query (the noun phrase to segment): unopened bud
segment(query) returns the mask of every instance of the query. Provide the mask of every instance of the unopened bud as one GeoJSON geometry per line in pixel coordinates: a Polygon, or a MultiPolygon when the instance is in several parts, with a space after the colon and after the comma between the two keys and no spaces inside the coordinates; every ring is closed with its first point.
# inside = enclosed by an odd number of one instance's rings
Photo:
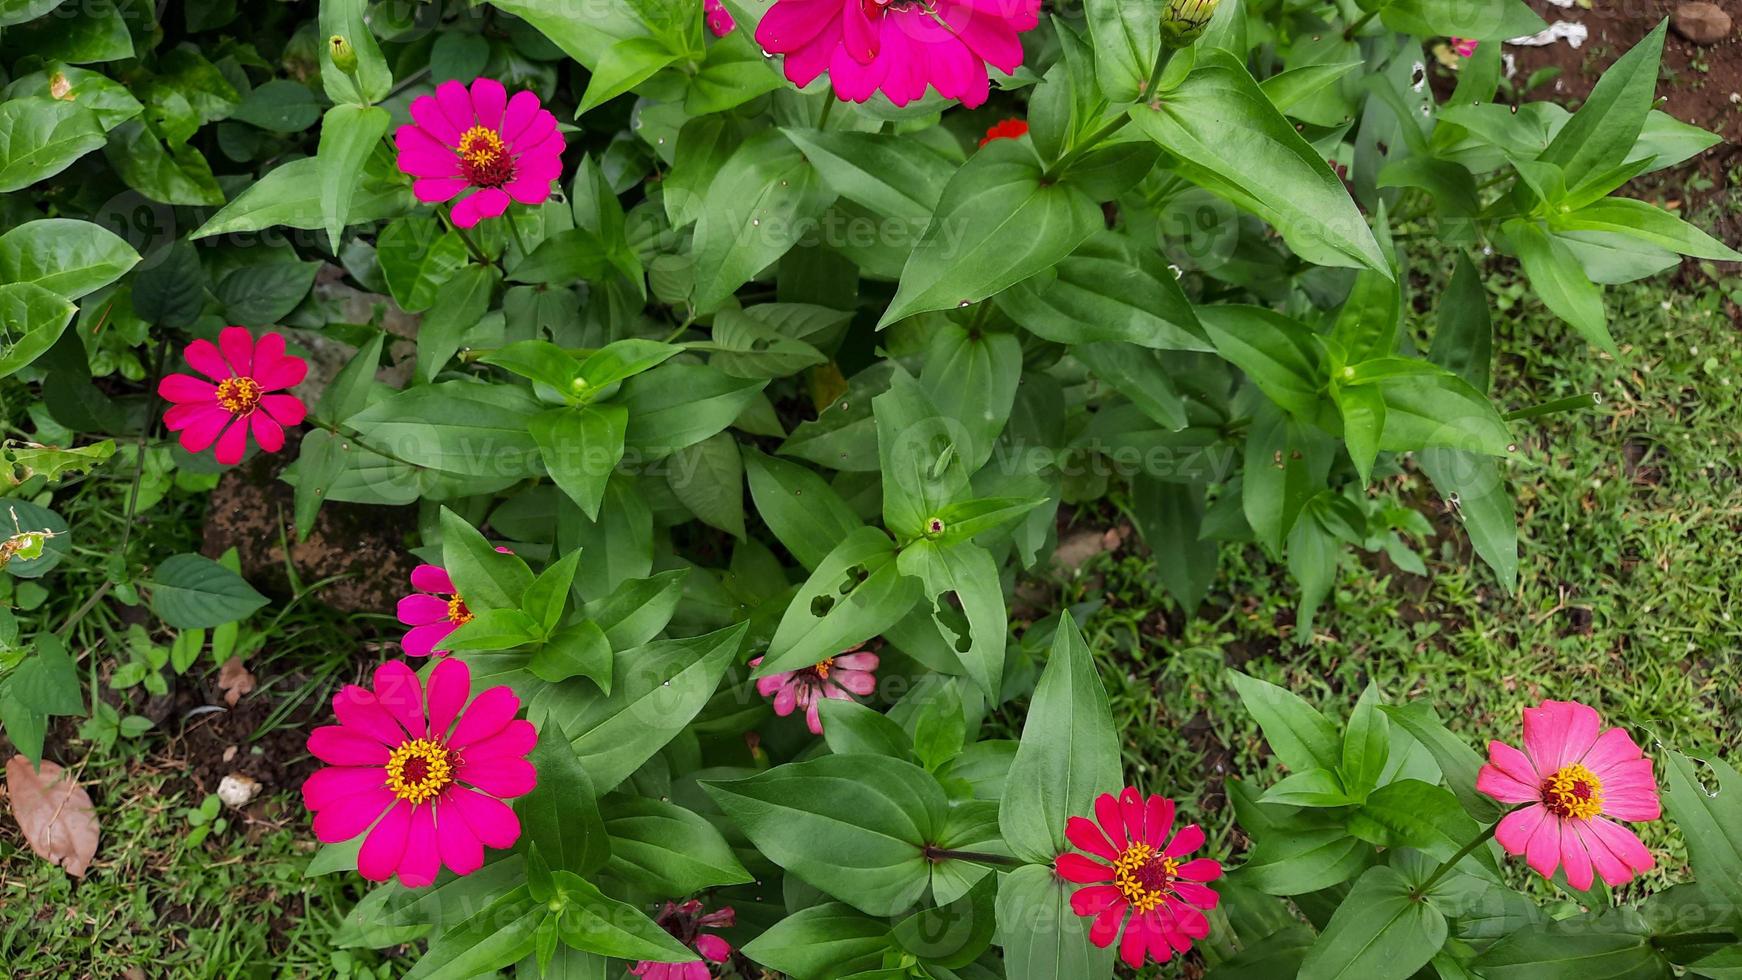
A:
{"type": "Polygon", "coordinates": [[[354,48],[349,40],[342,35],[335,34],[329,38],[328,43],[331,59],[335,67],[347,74],[355,72],[358,65],[358,59],[354,48]]]}
{"type": "Polygon", "coordinates": [[[1168,0],[1162,16],[1160,26],[1163,44],[1175,48],[1187,46],[1201,36],[1216,10],[1220,0],[1168,0]]]}

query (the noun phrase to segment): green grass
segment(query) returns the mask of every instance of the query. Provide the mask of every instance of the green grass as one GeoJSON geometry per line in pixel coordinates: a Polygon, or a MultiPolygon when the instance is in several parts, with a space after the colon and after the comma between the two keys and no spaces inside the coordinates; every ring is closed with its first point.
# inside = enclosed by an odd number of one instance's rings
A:
{"type": "MultiPolygon", "coordinates": [[[[1284,572],[1255,549],[1224,546],[1219,577],[1199,618],[1187,620],[1156,584],[1154,558],[1134,540],[1051,582],[1058,603],[1106,601],[1086,625],[1126,741],[1127,768],[1146,788],[1180,797],[1189,815],[1220,832],[1221,846],[1239,851],[1230,808],[1221,805],[1219,765],[1267,784],[1276,776],[1257,730],[1224,681],[1230,664],[1287,686],[1341,720],[1367,681],[1377,681],[1391,702],[1425,697],[1475,747],[1494,737],[1516,742],[1521,709],[1546,697],[1586,700],[1652,750],[1661,742],[1691,754],[1742,755],[1742,669],[1734,655],[1742,639],[1742,426],[1742,344],[1721,299],[1736,283],[1690,292],[1660,280],[1611,288],[1606,293],[1623,358],[1614,361],[1584,343],[1514,284],[1496,291],[1496,395],[1509,410],[1589,391],[1601,393],[1597,408],[1517,424],[1521,450],[1509,464],[1521,522],[1520,588],[1509,596],[1456,530],[1425,542],[1428,577],[1412,576],[1369,556],[1347,556],[1309,644],[1294,636],[1295,588],[1284,572]]],[[[1653,889],[1686,875],[1684,847],[1670,824],[1661,821],[1645,831],[1660,867],[1630,889],[1653,889]]],[[[1434,513],[1444,507],[1423,476],[1411,471],[1378,488],[1434,513]]]]}

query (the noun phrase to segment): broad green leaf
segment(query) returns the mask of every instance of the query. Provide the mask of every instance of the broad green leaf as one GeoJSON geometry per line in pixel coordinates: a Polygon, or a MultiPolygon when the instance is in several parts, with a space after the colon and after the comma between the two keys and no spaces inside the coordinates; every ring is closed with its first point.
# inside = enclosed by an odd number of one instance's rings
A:
{"type": "Polygon", "coordinates": [[[1667,767],[1665,805],[1687,844],[1690,861],[1703,888],[1722,898],[1733,910],[1742,909],[1742,775],[1722,760],[1714,758],[1705,761],[1714,775],[1715,791],[1709,791],[1702,784],[1691,760],[1672,750],[1667,767]]]}
{"type": "Polygon", "coordinates": [[[1348,805],[1356,800],[1344,788],[1342,780],[1337,773],[1326,769],[1312,769],[1287,776],[1263,794],[1259,801],[1268,804],[1303,807],[1338,807],[1348,805]]]}
{"type": "Polygon", "coordinates": [[[1120,0],[1085,0],[1084,11],[1094,54],[1095,77],[1103,94],[1113,103],[1130,103],[1146,94],[1143,90],[1160,53],[1162,39],[1157,27],[1166,5],[1158,0],[1127,2],[1120,0]]]}
{"type": "Polygon", "coordinates": [[[1533,35],[1545,29],[1544,21],[1520,0],[1497,0],[1476,4],[1454,0],[1393,0],[1379,9],[1382,24],[1395,31],[1422,36],[1444,36],[1476,39],[1497,44],[1506,39],[1533,35]]]}
{"type": "Polygon", "coordinates": [[[1010,851],[1023,860],[1048,865],[1069,847],[1063,830],[1069,817],[1091,815],[1095,798],[1104,793],[1115,793],[1121,788],[1120,749],[1106,695],[1090,652],[1074,619],[1066,612],[1057,627],[1048,660],[1036,686],[1016,755],[1010,767],[998,821],[1010,851]]]}
{"type": "MultiPolygon", "coordinates": [[[[280,225],[308,230],[324,228],[324,216],[321,203],[320,165],[315,157],[304,157],[279,166],[261,177],[199,227],[190,237],[195,240],[216,235],[255,231],[280,225]]],[[[385,179],[372,163],[363,184],[351,201],[350,222],[359,223],[397,216],[415,204],[410,189],[403,182],[385,179]]]]}
{"type": "Polygon", "coordinates": [[[1241,882],[1266,894],[1282,896],[1297,896],[1338,885],[1359,873],[1373,861],[1373,847],[1350,834],[1339,819],[1336,826],[1291,829],[1262,837],[1238,874],[1241,882]]]}
{"type": "Polygon", "coordinates": [[[667,482],[674,496],[702,522],[725,531],[742,540],[746,537],[743,501],[744,491],[744,471],[738,442],[729,433],[721,432],[672,454],[666,474],[667,482]]]}
{"type": "Polygon", "coordinates": [[[572,228],[549,236],[532,249],[532,253],[513,266],[508,276],[511,281],[543,285],[572,283],[578,280],[602,280],[609,263],[604,244],[593,231],[583,228],[572,228]]]}
{"type": "Polygon", "coordinates": [[[1484,761],[1483,757],[1441,723],[1431,705],[1422,700],[1403,705],[1387,705],[1382,709],[1391,720],[1406,731],[1432,754],[1449,787],[1472,818],[1490,824],[1502,814],[1502,808],[1496,801],[1475,789],[1476,777],[1484,761]]]}
{"type": "Polygon", "coordinates": [[[1133,522],[1154,554],[1168,556],[1164,561],[1158,562],[1157,575],[1180,609],[1189,613],[1197,610],[1215,578],[1221,550],[1217,542],[1203,538],[1204,496],[1201,486],[1177,483],[1137,473],[1131,481],[1131,505],[1133,522]]]}
{"type": "Polygon", "coordinates": [[[1324,371],[1311,332],[1296,320],[1264,307],[1237,305],[1200,306],[1197,311],[1200,322],[1221,355],[1245,372],[1255,385],[1278,406],[1301,419],[1312,419],[1317,415],[1320,403],[1319,390],[1324,382],[1324,371]]]}
{"type": "Polygon", "coordinates": [[[372,445],[424,467],[480,478],[523,478],[540,474],[536,445],[526,428],[537,406],[521,389],[456,381],[413,387],[383,399],[351,417],[348,424],[372,445]]]}
{"type": "Polygon", "coordinates": [[[318,31],[322,83],[328,99],[335,103],[352,103],[363,106],[372,105],[386,99],[392,87],[393,78],[373,33],[365,19],[367,0],[322,0],[319,9],[318,31]],[[332,61],[332,48],[327,40],[336,35],[342,37],[350,43],[358,61],[354,72],[341,71],[332,61]]]}
{"type": "Polygon", "coordinates": [[[305,540],[313,529],[315,520],[333,482],[346,466],[346,450],[342,448],[342,440],[326,430],[315,428],[304,433],[300,446],[296,470],[296,483],[293,504],[293,514],[299,540],[305,540]]]}
{"type": "Polygon", "coordinates": [[[767,379],[735,379],[704,365],[673,363],[637,375],[626,382],[617,400],[629,413],[625,439],[627,445],[642,451],[647,459],[661,457],[704,440],[731,425],[767,384],[767,379]]]}
{"type": "Polygon", "coordinates": [[[838,755],[867,754],[914,761],[913,741],[901,725],[883,713],[852,700],[826,699],[820,703],[820,715],[823,726],[823,736],[831,752],[838,755]]]}
{"type": "Polygon", "coordinates": [[[541,858],[552,868],[586,876],[603,867],[613,851],[600,810],[600,806],[591,778],[560,731],[553,727],[542,732],[529,760],[537,771],[537,786],[512,804],[522,825],[521,849],[535,845],[541,858]]]}
{"type": "Polygon", "coordinates": [[[1512,433],[1490,400],[1457,375],[1447,372],[1396,377],[1377,383],[1385,405],[1384,426],[1378,448],[1400,452],[1438,446],[1503,457],[1513,450],[1512,433]]]}
{"type": "Polygon", "coordinates": [[[1369,485],[1373,466],[1379,451],[1387,418],[1386,403],[1380,389],[1369,387],[1334,387],[1331,392],[1342,418],[1344,440],[1351,460],[1363,487],[1369,485]]]}
{"type": "Polygon", "coordinates": [[[238,325],[262,328],[274,325],[291,312],[308,294],[322,265],[314,261],[264,261],[234,268],[219,280],[215,292],[229,321],[238,325]]]}
{"type": "Polygon", "coordinates": [[[862,526],[846,536],[819,564],[793,597],[777,627],[757,677],[810,666],[876,636],[900,621],[921,597],[920,582],[898,570],[896,546],[880,529],[862,526]]]}
{"type": "Polygon", "coordinates": [[[591,882],[570,872],[560,871],[554,874],[556,887],[568,906],[560,913],[559,929],[563,942],[574,948],[604,956],[637,961],[672,963],[694,960],[695,952],[680,943],[635,906],[607,897],[591,882]]]}
{"type": "Polygon", "coordinates": [[[1030,864],[1000,876],[996,909],[998,926],[997,943],[1003,948],[1006,976],[1012,980],[1104,980],[1112,975],[1115,947],[1098,948],[1089,942],[1088,931],[1091,920],[1075,914],[1069,900],[1075,888],[1058,877],[1048,865],[1030,864]]]}
{"type": "MultiPolygon", "coordinates": [[[[46,61],[59,61],[71,64],[87,64],[119,61],[134,57],[136,53],[128,23],[130,17],[123,14],[125,5],[110,1],[75,4],[55,11],[54,15],[18,25],[6,31],[9,53],[29,53],[46,61]]],[[[174,52],[168,51],[157,55],[157,60],[167,62],[174,52]]]]}
{"type": "Polygon", "coordinates": [[[1175,276],[1158,250],[1141,247],[1126,237],[1104,231],[1089,238],[1048,272],[1038,274],[998,294],[998,307],[1035,335],[1060,343],[1079,344],[1100,341],[1120,341],[1163,350],[1213,350],[1175,276]]]}
{"type": "Polygon", "coordinates": [[[1549,226],[1558,231],[1597,231],[1623,234],[1684,255],[1727,262],[1742,261],[1742,255],[1693,226],[1666,211],[1644,202],[1623,198],[1605,198],[1571,212],[1551,216],[1549,226]]]}
{"type": "Polygon", "coordinates": [[[871,915],[892,915],[907,911],[923,895],[930,880],[930,860],[925,851],[941,833],[948,803],[942,789],[930,774],[908,762],[870,755],[828,756],[801,763],[790,763],[744,780],[703,783],[712,797],[767,858],[817,888],[871,915]]]}
{"type": "Polygon", "coordinates": [[[1554,137],[1539,159],[1572,175],[1594,175],[1623,162],[1634,148],[1655,101],[1659,64],[1668,22],[1666,17],[1655,29],[1603,72],[1586,100],[1554,137]]]}
{"type": "Polygon", "coordinates": [[[1483,980],[1656,980],[1671,974],[1668,964],[1652,946],[1651,937],[1636,926],[1636,918],[1619,911],[1604,916],[1584,915],[1565,920],[1529,924],[1500,939],[1476,958],[1472,965],[1483,980]]]}
{"type": "Polygon", "coordinates": [[[785,134],[815,167],[828,189],[882,217],[922,222],[929,219],[955,169],[954,163],[926,142],[895,134],[796,129],[787,129],[785,134]]]}
{"type": "Polygon", "coordinates": [[[1318,265],[1369,268],[1388,275],[1388,265],[1366,222],[1320,152],[1312,147],[1268,100],[1239,59],[1220,49],[1200,52],[1191,74],[1154,104],[1141,103],[1129,112],[1138,129],[1175,157],[1176,173],[1268,221],[1301,257],[1318,265]]]}
{"type": "Polygon", "coordinates": [[[11,193],[59,173],[80,157],[105,144],[105,131],[95,111],[74,103],[50,98],[18,98],[0,104],[0,193],[11,193]]]}
{"type": "Polygon", "coordinates": [[[0,0],[0,27],[7,27],[28,22],[43,16],[58,7],[65,0],[0,0]]]}
{"type": "Polygon", "coordinates": [[[719,308],[735,291],[794,246],[832,200],[815,169],[782,133],[771,129],[744,142],[721,167],[706,190],[694,234],[694,308],[704,313],[719,308]]]}
{"type": "Polygon", "coordinates": [[[476,326],[490,306],[494,290],[501,280],[495,267],[481,265],[467,265],[460,268],[437,289],[431,311],[424,316],[417,335],[417,365],[419,378],[426,382],[432,381],[449,360],[461,347],[466,334],[476,326]]]}
{"type": "Polygon", "coordinates": [[[903,548],[896,565],[903,574],[923,581],[925,600],[932,604],[932,615],[973,681],[993,704],[1000,696],[1008,630],[1005,604],[997,562],[989,551],[966,540],[949,543],[919,540],[903,548]],[[965,618],[966,635],[957,622],[965,618]]]}
{"type": "Polygon", "coordinates": [[[547,913],[546,909],[532,900],[524,884],[502,894],[435,938],[427,951],[406,975],[406,980],[463,980],[511,965],[532,951],[533,932],[547,913]]]}
{"type": "Polygon", "coordinates": [[[712,887],[750,883],[753,879],[734,855],[732,848],[710,821],[690,810],[659,799],[619,794],[608,797],[604,804],[604,828],[610,837],[611,859],[607,870],[612,876],[660,894],[687,895],[712,887]]]}
{"type": "Polygon", "coordinates": [[[0,379],[29,364],[55,344],[77,310],[66,298],[35,283],[25,282],[8,282],[0,285],[0,379]]]}
{"type": "Polygon", "coordinates": [[[359,186],[367,179],[363,166],[387,130],[390,118],[386,109],[340,104],[328,110],[322,124],[317,155],[323,220],[330,248],[336,255],[339,250],[340,233],[351,221],[351,206],[359,186]]]}
{"type": "Polygon", "coordinates": [[[458,235],[450,230],[443,230],[432,217],[409,215],[394,220],[376,238],[376,254],[382,274],[397,306],[409,313],[423,312],[433,306],[439,287],[467,261],[466,249],[458,235]]]}
{"type": "Polygon", "coordinates": [[[834,489],[817,474],[803,465],[763,454],[752,447],[746,447],[743,456],[751,497],[759,516],[779,540],[806,569],[815,569],[842,540],[864,524],[834,489]]]}
{"type": "Polygon", "coordinates": [[[979,470],[991,456],[993,445],[1008,421],[1021,378],[1023,357],[1021,343],[1014,333],[971,332],[955,324],[942,325],[933,335],[918,382],[941,415],[959,425],[967,435],[956,447],[963,455],[963,467],[971,473],[979,470]]]}
{"type": "Polygon", "coordinates": [[[336,377],[322,392],[315,406],[315,414],[323,420],[334,423],[344,423],[367,406],[369,392],[375,381],[375,376],[387,335],[376,331],[347,361],[336,377]]]}
{"type": "Polygon", "coordinates": [[[620,41],[606,49],[593,67],[588,86],[577,111],[577,115],[585,113],[631,90],[680,58],[680,54],[671,50],[660,39],[636,37],[620,41]]]}
{"type": "Polygon", "coordinates": [[[1230,670],[1228,676],[1246,709],[1260,726],[1273,753],[1290,770],[1300,772],[1319,768],[1332,769],[1340,765],[1343,758],[1342,738],[1332,722],[1294,693],[1238,671],[1230,670]]]}
{"type": "Polygon", "coordinates": [[[880,319],[879,329],[916,313],[970,306],[1056,264],[1104,224],[1100,209],[1088,195],[1070,186],[1043,181],[1043,171],[1031,148],[1019,140],[997,140],[982,148],[951,178],[922,237],[908,257],[897,293],[880,319]]]}
{"type": "Polygon", "coordinates": [[[588,677],[606,694],[610,694],[613,662],[611,644],[599,626],[591,621],[583,621],[553,632],[527,663],[527,669],[540,679],[554,683],[578,676],[588,677]]]}
{"type": "Polygon", "coordinates": [[[215,627],[242,619],[266,604],[267,600],[236,573],[209,559],[197,554],[179,554],[164,560],[151,572],[145,583],[149,588],[152,609],[165,624],[178,629],[215,627]]]}
{"type": "Polygon", "coordinates": [[[317,95],[305,85],[285,78],[275,78],[256,87],[241,100],[229,117],[277,133],[292,134],[305,132],[321,118],[321,104],[317,95]]]}
{"type": "Polygon", "coordinates": [[[741,952],[755,962],[793,977],[847,976],[877,966],[894,946],[889,923],[866,915],[844,904],[831,902],[800,909],[778,920],[772,927],[744,946],[741,952]]]}
{"type": "Polygon", "coordinates": [[[684,100],[684,112],[691,117],[727,111],[769,92],[785,88],[787,84],[782,75],[751,39],[749,31],[734,31],[708,46],[706,59],[692,78],[684,100]]]}
{"type": "Polygon", "coordinates": [[[543,715],[543,723],[561,725],[597,786],[606,791],[617,786],[681,731],[713,695],[727,666],[740,649],[747,627],[743,625],[681,640],[657,640],[645,646],[617,652],[610,695],[601,699],[592,696],[577,704],[568,699],[535,699],[530,710],[554,709],[562,701],[563,714],[543,715]]]}
{"type": "Polygon", "coordinates": [[[513,555],[499,552],[468,521],[443,506],[440,511],[442,567],[446,569],[468,606],[475,612],[488,609],[518,609],[522,596],[533,581],[533,576],[523,560],[513,555]]]}
{"type": "Polygon", "coordinates": [[[223,205],[225,196],[203,154],[191,144],[166,144],[140,120],[130,120],[109,132],[104,156],[125,183],[149,199],[163,204],[193,206],[223,205]]]}
{"type": "Polygon", "coordinates": [[[8,282],[31,282],[68,299],[75,299],[110,284],[138,263],[140,257],[127,242],[101,226],[89,222],[66,219],[42,219],[18,225],[0,236],[0,278],[8,282]]]}
{"type": "Polygon", "coordinates": [[[969,486],[968,460],[989,454],[991,448],[978,446],[968,428],[941,414],[922,385],[900,369],[894,374],[889,390],[873,398],[880,466],[883,482],[883,513],[885,525],[902,540],[936,532],[931,524],[943,507],[963,497],[969,486]]]}
{"type": "Polygon", "coordinates": [[[539,450],[540,456],[553,481],[579,505],[589,518],[596,520],[609,477],[622,457],[628,412],[618,403],[552,408],[529,419],[529,430],[539,450]]]}
{"type": "Polygon", "coordinates": [[[1303,962],[1299,976],[1304,980],[1406,980],[1438,953],[1448,934],[1445,917],[1431,905],[1413,897],[1408,881],[1389,867],[1381,866],[1368,869],[1341,904],[1303,962]]]}

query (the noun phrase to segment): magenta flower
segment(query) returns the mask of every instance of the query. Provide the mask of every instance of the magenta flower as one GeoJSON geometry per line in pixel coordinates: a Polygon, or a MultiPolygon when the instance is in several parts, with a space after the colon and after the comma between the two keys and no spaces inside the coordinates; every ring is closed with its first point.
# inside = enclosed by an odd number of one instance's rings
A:
{"type": "MultiPolygon", "coordinates": [[[[852,694],[867,696],[875,690],[875,673],[880,661],[877,655],[856,647],[811,666],[758,678],[756,685],[759,695],[773,698],[773,709],[778,716],[785,717],[802,707],[805,711],[808,727],[812,733],[820,735],[822,730],[819,708],[822,698],[849,700],[852,694]]],[[[752,667],[760,665],[763,658],[759,657],[749,662],[752,667]]]]}
{"type": "Polygon", "coordinates": [[[414,177],[413,191],[419,200],[428,203],[448,202],[469,189],[475,190],[452,207],[452,222],[467,229],[483,219],[502,215],[511,201],[529,205],[541,204],[551,195],[551,184],[561,173],[565,142],[553,115],[542,107],[536,94],[524,90],[507,99],[505,87],[494,79],[478,78],[469,87],[452,80],[440,84],[433,96],[421,96],[409,105],[414,124],[399,127],[395,135],[400,170],[414,177]]]}
{"type": "Polygon", "coordinates": [[[629,974],[651,980],[709,980],[712,974],[706,962],[725,963],[732,953],[732,947],[725,939],[702,931],[706,929],[729,928],[735,924],[735,911],[729,906],[703,915],[701,902],[692,899],[681,904],[667,901],[656,919],[657,923],[680,942],[696,950],[703,958],[678,964],[642,960],[628,970],[629,974]]]}
{"type": "Polygon", "coordinates": [[[1202,910],[1215,909],[1220,896],[1205,884],[1221,876],[1221,863],[1209,858],[1184,859],[1203,845],[1206,837],[1197,824],[1187,825],[1174,834],[1175,803],[1157,794],[1146,798],[1133,786],[1116,796],[1102,793],[1093,804],[1099,825],[1080,815],[1068,818],[1065,836],[1075,847],[1100,860],[1068,852],[1057,857],[1054,870],[1067,881],[1088,885],[1071,895],[1072,910],[1081,917],[1093,917],[1088,938],[1097,946],[1107,948],[1123,929],[1120,957],[1134,969],[1142,967],[1147,955],[1162,963],[1190,948],[1192,941],[1207,937],[1210,926],[1202,910]]]}
{"type": "Polygon", "coordinates": [[[736,27],[735,20],[720,0],[704,0],[704,13],[706,23],[711,33],[716,37],[724,37],[731,33],[736,27]]]}
{"type": "Polygon", "coordinates": [[[411,627],[401,640],[406,656],[426,657],[433,653],[446,652],[436,645],[456,629],[470,621],[473,615],[456,589],[449,574],[441,566],[422,564],[414,568],[411,575],[412,586],[418,591],[399,600],[396,611],[398,621],[411,627]]]}
{"type": "Polygon", "coordinates": [[[898,107],[923,98],[927,86],[972,108],[983,103],[989,94],[988,62],[1006,74],[1014,72],[1024,59],[1019,35],[1037,26],[1040,0],[854,0],[776,0],[756,28],[756,40],[765,50],[786,55],[783,70],[790,81],[803,87],[827,69],[835,92],[841,99],[862,103],[880,90],[898,107]]]}
{"type": "Polygon", "coordinates": [[[180,373],[167,375],[159,382],[158,394],[172,404],[163,417],[168,430],[180,433],[180,443],[189,453],[199,453],[216,443],[215,458],[224,465],[238,464],[246,452],[249,433],[265,452],[278,452],[285,443],[284,428],[299,425],[307,414],[304,404],[292,394],[276,393],[299,384],[307,376],[307,362],[285,352],[285,337],[272,331],[256,340],[246,328],[231,325],[220,332],[218,346],[202,339],[193,341],[183,353],[189,364],[211,381],[180,373]]]}
{"type": "Polygon", "coordinates": [[[1474,39],[1454,37],[1450,39],[1451,48],[1460,58],[1469,58],[1477,51],[1480,42],[1474,39]]]}
{"type": "Polygon", "coordinates": [[[483,847],[508,848],[520,837],[520,822],[504,800],[530,792],[536,784],[535,768],[524,759],[538,740],[533,724],[515,718],[520,703],[508,686],[492,687],[470,700],[470,671],[462,661],[447,658],[434,667],[426,691],[406,663],[392,660],[376,668],[372,691],[350,684],[332,701],[340,724],[318,727],[308,737],[308,750],[328,766],[313,773],[301,787],[305,806],[314,813],[315,836],[324,843],[345,842],[368,830],[357,859],[360,875],[374,882],[396,875],[407,888],[429,885],[443,866],[462,876],[483,865],[483,847]]]}
{"type": "Polygon", "coordinates": [[[1489,743],[1489,762],[1479,771],[1476,789],[1505,804],[1529,804],[1509,813],[1498,823],[1495,838],[1510,855],[1524,855],[1530,867],[1548,879],[1564,864],[1568,884],[1580,891],[1592,886],[1594,869],[1608,885],[1617,885],[1654,866],[1653,856],[1633,832],[1606,818],[1651,822],[1662,815],[1651,761],[1620,727],[1601,731],[1599,714],[1591,707],[1576,702],[1544,701],[1538,708],[1524,710],[1523,751],[1496,740],[1489,743]]]}

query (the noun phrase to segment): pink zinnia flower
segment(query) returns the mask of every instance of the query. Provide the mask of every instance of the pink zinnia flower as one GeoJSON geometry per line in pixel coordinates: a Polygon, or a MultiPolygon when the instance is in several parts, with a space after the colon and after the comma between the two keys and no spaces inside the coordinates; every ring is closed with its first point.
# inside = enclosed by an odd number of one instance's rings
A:
{"type": "Polygon", "coordinates": [[[995,140],[1004,139],[1017,139],[1029,132],[1029,126],[1024,120],[1017,118],[1010,118],[999,121],[988,129],[978,145],[982,147],[995,140]]]}
{"type": "Polygon", "coordinates": [[[704,12],[706,24],[713,35],[717,37],[724,37],[732,32],[736,25],[733,17],[720,0],[704,0],[704,12]]]}
{"type": "Polygon", "coordinates": [[[784,54],[784,75],[795,84],[803,87],[827,69],[835,92],[841,99],[863,103],[879,89],[898,107],[923,98],[928,84],[942,95],[972,107],[982,104],[989,95],[988,62],[1007,74],[1014,72],[1024,60],[1019,34],[1038,25],[1039,0],[825,0],[778,0],[757,25],[756,40],[767,51],[784,54]]]}
{"type": "Polygon", "coordinates": [[[1215,908],[1220,897],[1204,884],[1222,875],[1221,863],[1209,858],[1180,860],[1203,845],[1206,836],[1195,823],[1173,833],[1175,804],[1158,794],[1145,799],[1137,789],[1129,786],[1118,797],[1104,793],[1094,803],[1098,824],[1077,815],[1067,820],[1066,837],[1077,848],[1103,860],[1106,864],[1075,853],[1064,853],[1055,860],[1055,871],[1068,881],[1090,885],[1072,894],[1072,910],[1081,917],[1094,917],[1088,938],[1099,947],[1108,947],[1124,925],[1120,956],[1132,968],[1141,968],[1147,955],[1162,963],[1209,935],[1209,922],[1201,911],[1215,908]]]}
{"type": "Polygon", "coordinates": [[[469,188],[477,190],[453,206],[452,221],[468,229],[484,218],[501,216],[511,201],[529,205],[541,204],[551,195],[551,182],[560,176],[565,142],[553,115],[542,107],[536,94],[524,90],[507,99],[505,87],[493,79],[477,78],[469,88],[453,79],[438,86],[434,95],[421,96],[409,105],[414,124],[399,127],[395,135],[400,170],[414,177],[413,191],[419,200],[430,204],[449,201],[469,188]]]}
{"type": "Polygon", "coordinates": [[[1476,51],[1480,42],[1474,39],[1453,37],[1450,42],[1453,51],[1460,57],[1469,59],[1476,51]]]}
{"type": "Polygon", "coordinates": [[[483,847],[508,848],[520,837],[519,819],[502,799],[524,795],[536,786],[536,770],[523,757],[533,749],[538,736],[532,723],[514,719],[520,703],[508,686],[491,687],[466,704],[470,691],[469,669],[461,660],[447,659],[435,665],[426,691],[404,661],[385,662],[374,672],[373,691],[349,684],[333,698],[339,724],[315,728],[308,738],[308,751],[329,765],[310,776],[301,789],[306,807],[314,813],[314,831],[321,842],[338,843],[369,831],[358,855],[358,870],[367,880],[384,881],[396,874],[403,885],[416,888],[433,882],[443,865],[462,876],[483,865],[483,847]]]}
{"type": "Polygon", "coordinates": [[[285,353],[285,337],[272,331],[256,340],[246,328],[231,325],[220,332],[218,346],[202,339],[193,341],[183,353],[188,363],[211,381],[179,373],[167,375],[159,382],[158,394],[172,404],[163,417],[168,430],[180,433],[180,443],[189,453],[199,453],[216,443],[215,458],[224,465],[239,464],[246,451],[249,432],[264,452],[278,452],[285,443],[284,427],[300,425],[307,413],[304,404],[293,395],[275,392],[295,386],[306,377],[308,366],[303,359],[285,353]]]}
{"type": "Polygon", "coordinates": [[[1637,835],[1606,817],[1630,821],[1652,821],[1662,814],[1651,761],[1620,727],[1601,731],[1599,713],[1585,704],[1550,700],[1523,712],[1523,751],[1498,741],[1489,742],[1489,762],[1479,771],[1476,789],[1505,804],[1529,804],[1507,814],[1497,825],[1495,838],[1510,855],[1524,855],[1530,867],[1548,879],[1564,864],[1568,883],[1578,891],[1592,887],[1593,867],[1608,885],[1617,885],[1654,866],[1653,858],[1637,835]]]}
{"type": "Polygon", "coordinates": [[[396,610],[398,621],[412,628],[402,637],[402,646],[407,656],[426,657],[435,652],[445,652],[436,645],[456,629],[470,621],[474,616],[456,589],[450,575],[441,566],[422,564],[414,568],[411,575],[412,586],[418,591],[399,600],[396,610]]]}
{"type": "MultiPolygon", "coordinates": [[[[819,708],[822,698],[849,700],[852,694],[867,696],[875,690],[875,673],[880,661],[879,656],[855,647],[812,666],[759,678],[756,685],[759,695],[773,698],[773,709],[778,716],[786,717],[799,708],[805,709],[808,727],[812,733],[820,735],[822,730],[819,708]]],[[[749,662],[751,667],[759,666],[764,658],[758,657],[749,662]]]]}
{"type": "Polygon", "coordinates": [[[720,937],[703,932],[704,929],[729,928],[735,924],[735,911],[729,906],[703,915],[701,902],[692,899],[681,904],[667,901],[656,919],[657,923],[680,942],[695,949],[704,958],[682,963],[642,961],[629,969],[629,974],[652,980],[709,980],[712,974],[704,959],[716,963],[725,963],[732,953],[731,945],[720,937]]]}

